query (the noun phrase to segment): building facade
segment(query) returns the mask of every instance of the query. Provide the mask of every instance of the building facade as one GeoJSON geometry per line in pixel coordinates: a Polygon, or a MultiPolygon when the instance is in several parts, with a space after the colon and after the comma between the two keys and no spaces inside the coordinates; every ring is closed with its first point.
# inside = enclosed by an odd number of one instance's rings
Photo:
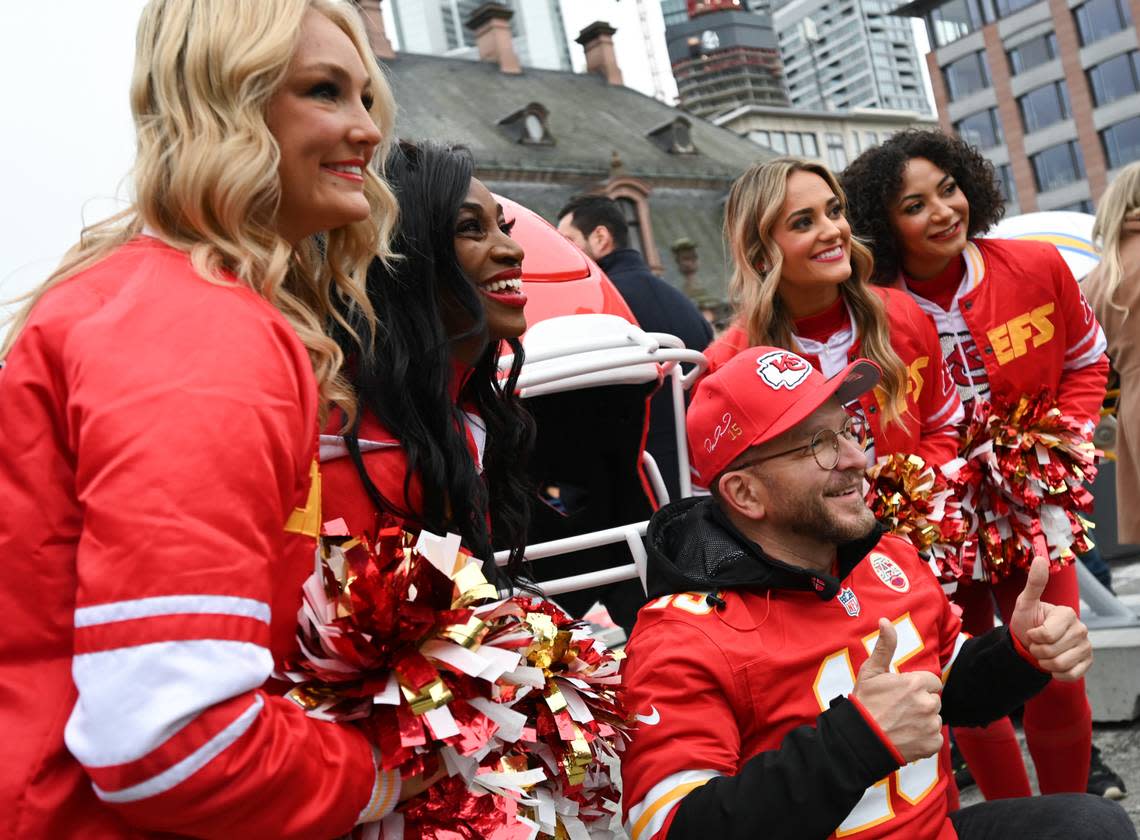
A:
{"type": "Polygon", "coordinates": [[[877,109],[855,109],[848,111],[814,111],[801,108],[747,105],[713,119],[715,124],[729,129],[779,155],[788,155],[820,161],[837,173],[864,150],[879,143],[895,132],[912,127],[935,128],[938,124],[934,116],[923,113],[877,109]]]}
{"type": "Polygon", "coordinates": [[[680,107],[694,114],[710,119],[748,104],[788,105],[776,36],[769,16],[741,10],[719,9],[696,14],[682,23],[666,27],[666,39],[671,67],[677,86],[680,107]]]}
{"type": "Polygon", "coordinates": [[[1119,167],[1140,158],[1140,0],[915,0],[898,7],[894,14],[923,18],[933,50],[927,57],[941,126],[972,142],[994,163],[1003,181],[1012,212],[1067,209],[1090,211],[1119,167]]]}
{"type": "MultiPolygon", "coordinates": [[[[390,0],[399,48],[408,53],[440,55],[476,59],[475,36],[463,24],[485,0],[390,0]]],[[[557,70],[571,70],[569,49],[558,0],[502,0],[514,13],[511,22],[511,32],[518,57],[523,66],[557,70]]]]}
{"type": "Polygon", "coordinates": [[[688,20],[687,0],[660,0],[660,4],[664,21],[666,27],[682,23],[688,20]]]}
{"type": "Polygon", "coordinates": [[[819,111],[862,108],[878,108],[925,113],[931,111],[909,20],[890,15],[898,0],[793,0],[774,5],[773,22],[778,38],[789,98],[793,106],[819,111]]]}
{"type": "Polygon", "coordinates": [[[575,193],[602,193],[618,201],[630,227],[632,247],[640,251],[652,269],[682,289],[687,279],[669,252],[682,239],[700,254],[700,284],[711,297],[725,298],[728,269],[722,239],[723,207],[731,182],[753,162],[771,155],[734,133],[624,86],[613,46],[614,27],[598,21],[583,29],[576,39],[586,57],[586,73],[525,67],[517,57],[509,25],[514,13],[504,4],[484,4],[472,19],[477,60],[393,50],[384,29],[379,0],[358,0],[374,51],[384,67],[399,106],[395,129],[401,139],[461,143],[473,152],[477,176],[494,192],[524,204],[556,224],[558,211],[575,193]]]}

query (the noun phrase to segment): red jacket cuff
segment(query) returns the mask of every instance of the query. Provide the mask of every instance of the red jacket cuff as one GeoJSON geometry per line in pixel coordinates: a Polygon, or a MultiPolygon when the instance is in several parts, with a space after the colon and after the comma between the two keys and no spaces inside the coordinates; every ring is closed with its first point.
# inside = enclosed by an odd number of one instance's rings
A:
{"type": "Polygon", "coordinates": [[[1050,673],[1041,668],[1037,660],[1021,642],[1014,633],[1010,629],[1009,634],[1015,651],[1027,662],[1040,672],[1045,673],[1050,673]]]}
{"type": "Polygon", "coordinates": [[[853,695],[848,695],[847,700],[854,705],[869,726],[889,751],[893,759],[897,762],[900,767],[908,763],[869,712],[853,695]]]}

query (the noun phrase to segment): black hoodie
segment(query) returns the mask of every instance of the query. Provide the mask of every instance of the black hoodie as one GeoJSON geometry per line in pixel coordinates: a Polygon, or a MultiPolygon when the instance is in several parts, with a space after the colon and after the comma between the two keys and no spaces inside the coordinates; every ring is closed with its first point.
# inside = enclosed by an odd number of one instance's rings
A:
{"type": "MultiPolygon", "coordinates": [[[[763,752],[745,762],[736,776],[719,776],[685,794],[670,825],[669,840],[692,838],[784,838],[798,840],[827,837],[840,825],[869,787],[899,767],[890,751],[853,703],[837,697],[812,726],[798,726],[785,736],[779,749],[763,752]]],[[[878,527],[864,539],[838,546],[838,577],[810,571],[775,560],[737,530],[711,498],[680,500],[661,509],[650,522],[647,534],[649,553],[647,580],[650,598],[695,591],[707,593],[710,605],[722,605],[717,593],[727,590],[802,590],[816,592],[822,601],[833,598],[849,574],[880,541],[883,531],[878,527]]],[[[1047,684],[1049,677],[1029,664],[1014,648],[1008,632],[1004,627],[964,643],[942,692],[942,716],[947,725],[985,725],[1009,713],[1047,684]]]]}

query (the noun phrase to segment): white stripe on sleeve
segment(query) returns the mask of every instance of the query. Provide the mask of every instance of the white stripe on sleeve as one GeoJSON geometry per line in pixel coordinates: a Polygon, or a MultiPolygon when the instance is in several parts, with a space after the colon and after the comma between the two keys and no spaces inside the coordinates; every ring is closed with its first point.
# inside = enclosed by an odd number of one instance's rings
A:
{"type": "Polygon", "coordinates": [[[670,775],[652,787],[641,802],[630,808],[625,827],[627,834],[634,840],[650,840],[660,831],[671,812],[686,794],[722,774],[712,770],[703,769],[683,771],[670,775]]]}
{"type": "Polygon", "coordinates": [[[971,637],[964,633],[959,633],[950,657],[948,661],[943,665],[942,672],[942,682],[945,683],[953,665],[961,651],[964,643],[971,637]]]}
{"type": "Polygon", "coordinates": [[[192,721],[208,707],[260,687],[271,674],[273,663],[269,649],[247,642],[210,639],[152,643],[74,656],[72,674],[79,695],[65,728],[64,740],[71,753],[86,767],[106,767],[132,762],[146,755],[192,721]]]}
{"type": "Polygon", "coordinates": [[[255,619],[269,625],[271,617],[270,606],[264,602],[242,597],[211,595],[178,595],[174,596],[161,596],[114,602],[79,608],[75,609],[74,622],[76,628],[88,627],[121,621],[169,615],[190,614],[228,615],[255,619]]]}
{"type": "Polygon", "coordinates": [[[256,696],[252,704],[234,721],[188,757],[149,779],[131,787],[109,792],[93,785],[96,794],[104,801],[117,803],[132,802],[164,793],[189,778],[221,753],[248,730],[264,706],[264,702],[260,696],[256,696]]]}
{"type": "MultiPolygon", "coordinates": [[[[1062,366],[1064,370],[1075,370],[1083,368],[1095,363],[1107,349],[1107,342],[1101,326],[1097,325],[1095,332],[1095,337],[1090,348],[1075,358],[1069,359],[1068,352],[1062,366]]],[[[1077,346],[1070,348],[1070,352],[1078,350],[1088,342],[1082,341],[1077,346]]]]}

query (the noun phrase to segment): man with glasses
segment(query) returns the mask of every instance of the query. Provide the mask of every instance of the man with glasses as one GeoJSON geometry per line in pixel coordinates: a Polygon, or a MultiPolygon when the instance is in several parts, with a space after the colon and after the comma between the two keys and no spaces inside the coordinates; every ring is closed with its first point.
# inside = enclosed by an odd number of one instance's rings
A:
{"type": "Polygon", "coordinates": [[[700,384],[689,408],[687,428],[693,468],[713,497],[681,500],[660,510],[649,524],[648,604],[642,608],[627,650],[627,702],[640,721],[622,761],[625,826],[632,840],[656,838],[928,838],[936,840],[1018,837],[1104,840],[1137,837],[1127,816],[1117,804],[1081,793],[988,802],[948,814],[947,777],[939,761],[944,723],[980,726],[1007,714],[1053,679],[1076,680],[1093,661],[1086,629],[1071,609],[1041,602],[1049,561],[1038,557],[1008,625],[972,640],[965,636],[939,585],[909,543],[883,533],[863,501],[864,454],[844,406],[876,386],[881,371],[862,359],[827,380],[798,355],[778,348],[754,347],[736,356],[700,384]]]}

